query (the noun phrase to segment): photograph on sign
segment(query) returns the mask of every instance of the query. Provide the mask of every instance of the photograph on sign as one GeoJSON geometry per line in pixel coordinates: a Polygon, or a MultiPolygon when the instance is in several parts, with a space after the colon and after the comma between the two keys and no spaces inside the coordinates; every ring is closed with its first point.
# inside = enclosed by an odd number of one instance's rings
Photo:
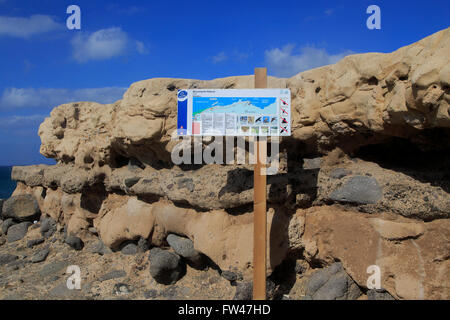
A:
{"type": "Polygon", "coordinates": [[[178,91],[178,108],[177,131],[178,135],[211,136],[290,136],[291,132],[290,121],[290,89],[190,89],[178,91]]]}

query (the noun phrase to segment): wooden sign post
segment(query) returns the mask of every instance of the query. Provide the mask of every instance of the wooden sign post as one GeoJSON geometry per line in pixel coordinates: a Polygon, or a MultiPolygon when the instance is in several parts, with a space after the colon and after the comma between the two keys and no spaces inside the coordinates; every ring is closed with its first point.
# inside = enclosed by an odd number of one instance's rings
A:
{"type": "MultiPolygon", "coordinates": [[[[266,300],[266,262],[267,250],[266,246],[267,240],[267,227],[266,204],[266,172],[261,170],[266,167],[267,140],[260,141],[257,136],[254,151],[256,154],[256,163],[254,167],[254,235],[253,266],[254,270],[253,283],[253,300],[266,300]]],[[[267,68],[255,68],[255,88],[267,88],[267,68]]]]}
{"type": "MultiPolygon", "coordinates": [[[[256,163],[254,167],[254,235],[253,266],[254,270],[253,283],[253,300],[266,300],[267,226],[266,198],[267,194],[267,137],[282,137],[291,135],[290,116],[291,93],[288,88],[279,88],[267,89],[267,68],[255,68],[254,75],[254,89],[179,89],[177,95],[178,106],[177,123],[177,136],[217,136],[252,137],[254,144],[253,150],[256,156],[256,163]]],[[[178,165],[184,161],[180,159],[179,163],[173,162],[178,165]]]]}

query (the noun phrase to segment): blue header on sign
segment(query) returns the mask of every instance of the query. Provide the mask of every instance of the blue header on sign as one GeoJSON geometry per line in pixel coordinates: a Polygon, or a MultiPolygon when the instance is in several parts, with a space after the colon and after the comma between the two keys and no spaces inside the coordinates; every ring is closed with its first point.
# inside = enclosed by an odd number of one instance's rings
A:
{"type": "Polygon", "coordinates": [[[187,133],[187,107],[188,101],[187,97],[188,95],[187,91],[183,90],[179,90],[178,93],[178,105],[177,126],[177,131],[178,135],[186,135],[187,133]]]}

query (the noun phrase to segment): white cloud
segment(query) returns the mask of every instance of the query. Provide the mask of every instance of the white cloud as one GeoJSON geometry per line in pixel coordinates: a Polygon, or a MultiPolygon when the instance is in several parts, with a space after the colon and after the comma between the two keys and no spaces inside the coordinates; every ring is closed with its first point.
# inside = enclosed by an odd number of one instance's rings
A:
{"type": "Polygon", "coordinates": [[[129,35],[119,27],[113,27],[106,29],[102,29],[91,33],[83,32],[78,33],[71,41],[74,59],[81,63],[91,60],[104,60],[124,55],[131,51],[135,51],[141,54],[147,54],[148,50],[142,41],[135,41],[129,37],[129,35]]]}
{"type": "Polygon", "coordinates": [[[219,53],[211,58],[213,63],[219,63],[224,61],[228,59],[228,57],[225,53],[225,51],[224,53],[223,51],[219,53]]]}
{"type": "Polygon", "coordinates": [[[328,9],[324,12],[326,16],[331,16],[334,12],[334,10],[332,9],[328,9]]]}
{"type": "Polygon", "coordinates": [[[148,48],[146,47],[144,43],[140,41],[136,41],[136,49],[139,54],[148,54],[149,52],[148,48]]]}
{"type": "Polygon", "coordinates": [[[42,88],[37,89],[31,88],[8,88],[4,90],[2,95],[0,98],[0,109],[31,108],[37,108],[44,107],[51,108],[64,103],[82,101],[92,101],[102,103],[111,103],[121,99],[127,88],[115,87],[105,87],[103,88],[68,89],[42,88]]]}
{"type": "Polygon", "coordinates": [[[65,27],[63,25],[55,21],[53,17],[46,15],[32,15],[29,17],[14,17],[0,16],[0,36],[7,36],[21,38],[28,38],[35,35],[57,30],[61,30],[65,27]]]}
{"type": "Polygon", "coordinates": [[[270,72],[276,76],[285,77],[289,77],[306,70],[311,69],[330,64],[334,64],[346,56],[354,53],[350,50],[336,54],[329,54],[325,49],[321,49],[310,46],[302,47],[298,52],[294,52],[295,46],[291,44],[285,46],[282,48],[277,48],[265,51],[265,59],[270,72]]]}
{"type": "Polygon", "coordinates": [[[73,57],[79,62],[85,62],[89,60],[101,60],[113,58],[125,54],[129,42],[129,38],[126,32],[122,31],[121,28],[110,28],[106,29],[102,29],[92,33],[85,33],[81,32],[74,37],[71,42],[73,49],[73,57]]]}
{"type": "Polygon", "coordinates": [[[7,129],[15,127],[19,125],[22,127],[25,127],[30,124],[42,123],[46,116],[44,115],[28,115],[24,116],[18,115],[12,115],[14,116],[1,117],[0,120],[0,129],[7,129]]]}
{"type": "Polygon", "coordinates": [[[14,116],[0,117],[0,132],[3,137],[10,137],[15,136],[23,138],[25,136],[28,141],[33,135],[34,137],[37,133],[39,125],[43,122],[46,117],[45,115],[12,115],[14,116]]]}

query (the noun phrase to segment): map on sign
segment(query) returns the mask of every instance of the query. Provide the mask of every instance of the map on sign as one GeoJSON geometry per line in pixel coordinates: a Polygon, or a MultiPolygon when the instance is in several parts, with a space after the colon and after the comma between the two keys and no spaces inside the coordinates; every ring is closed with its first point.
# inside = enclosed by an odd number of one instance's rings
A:
{"type": "Polygon", "coordinates": [[[178,135],[221,136],[289,136],[291,132],[290,123],[290,89],[192,89],[192,90],[178,90],[178,114],[177,131],[178,135]]]}

